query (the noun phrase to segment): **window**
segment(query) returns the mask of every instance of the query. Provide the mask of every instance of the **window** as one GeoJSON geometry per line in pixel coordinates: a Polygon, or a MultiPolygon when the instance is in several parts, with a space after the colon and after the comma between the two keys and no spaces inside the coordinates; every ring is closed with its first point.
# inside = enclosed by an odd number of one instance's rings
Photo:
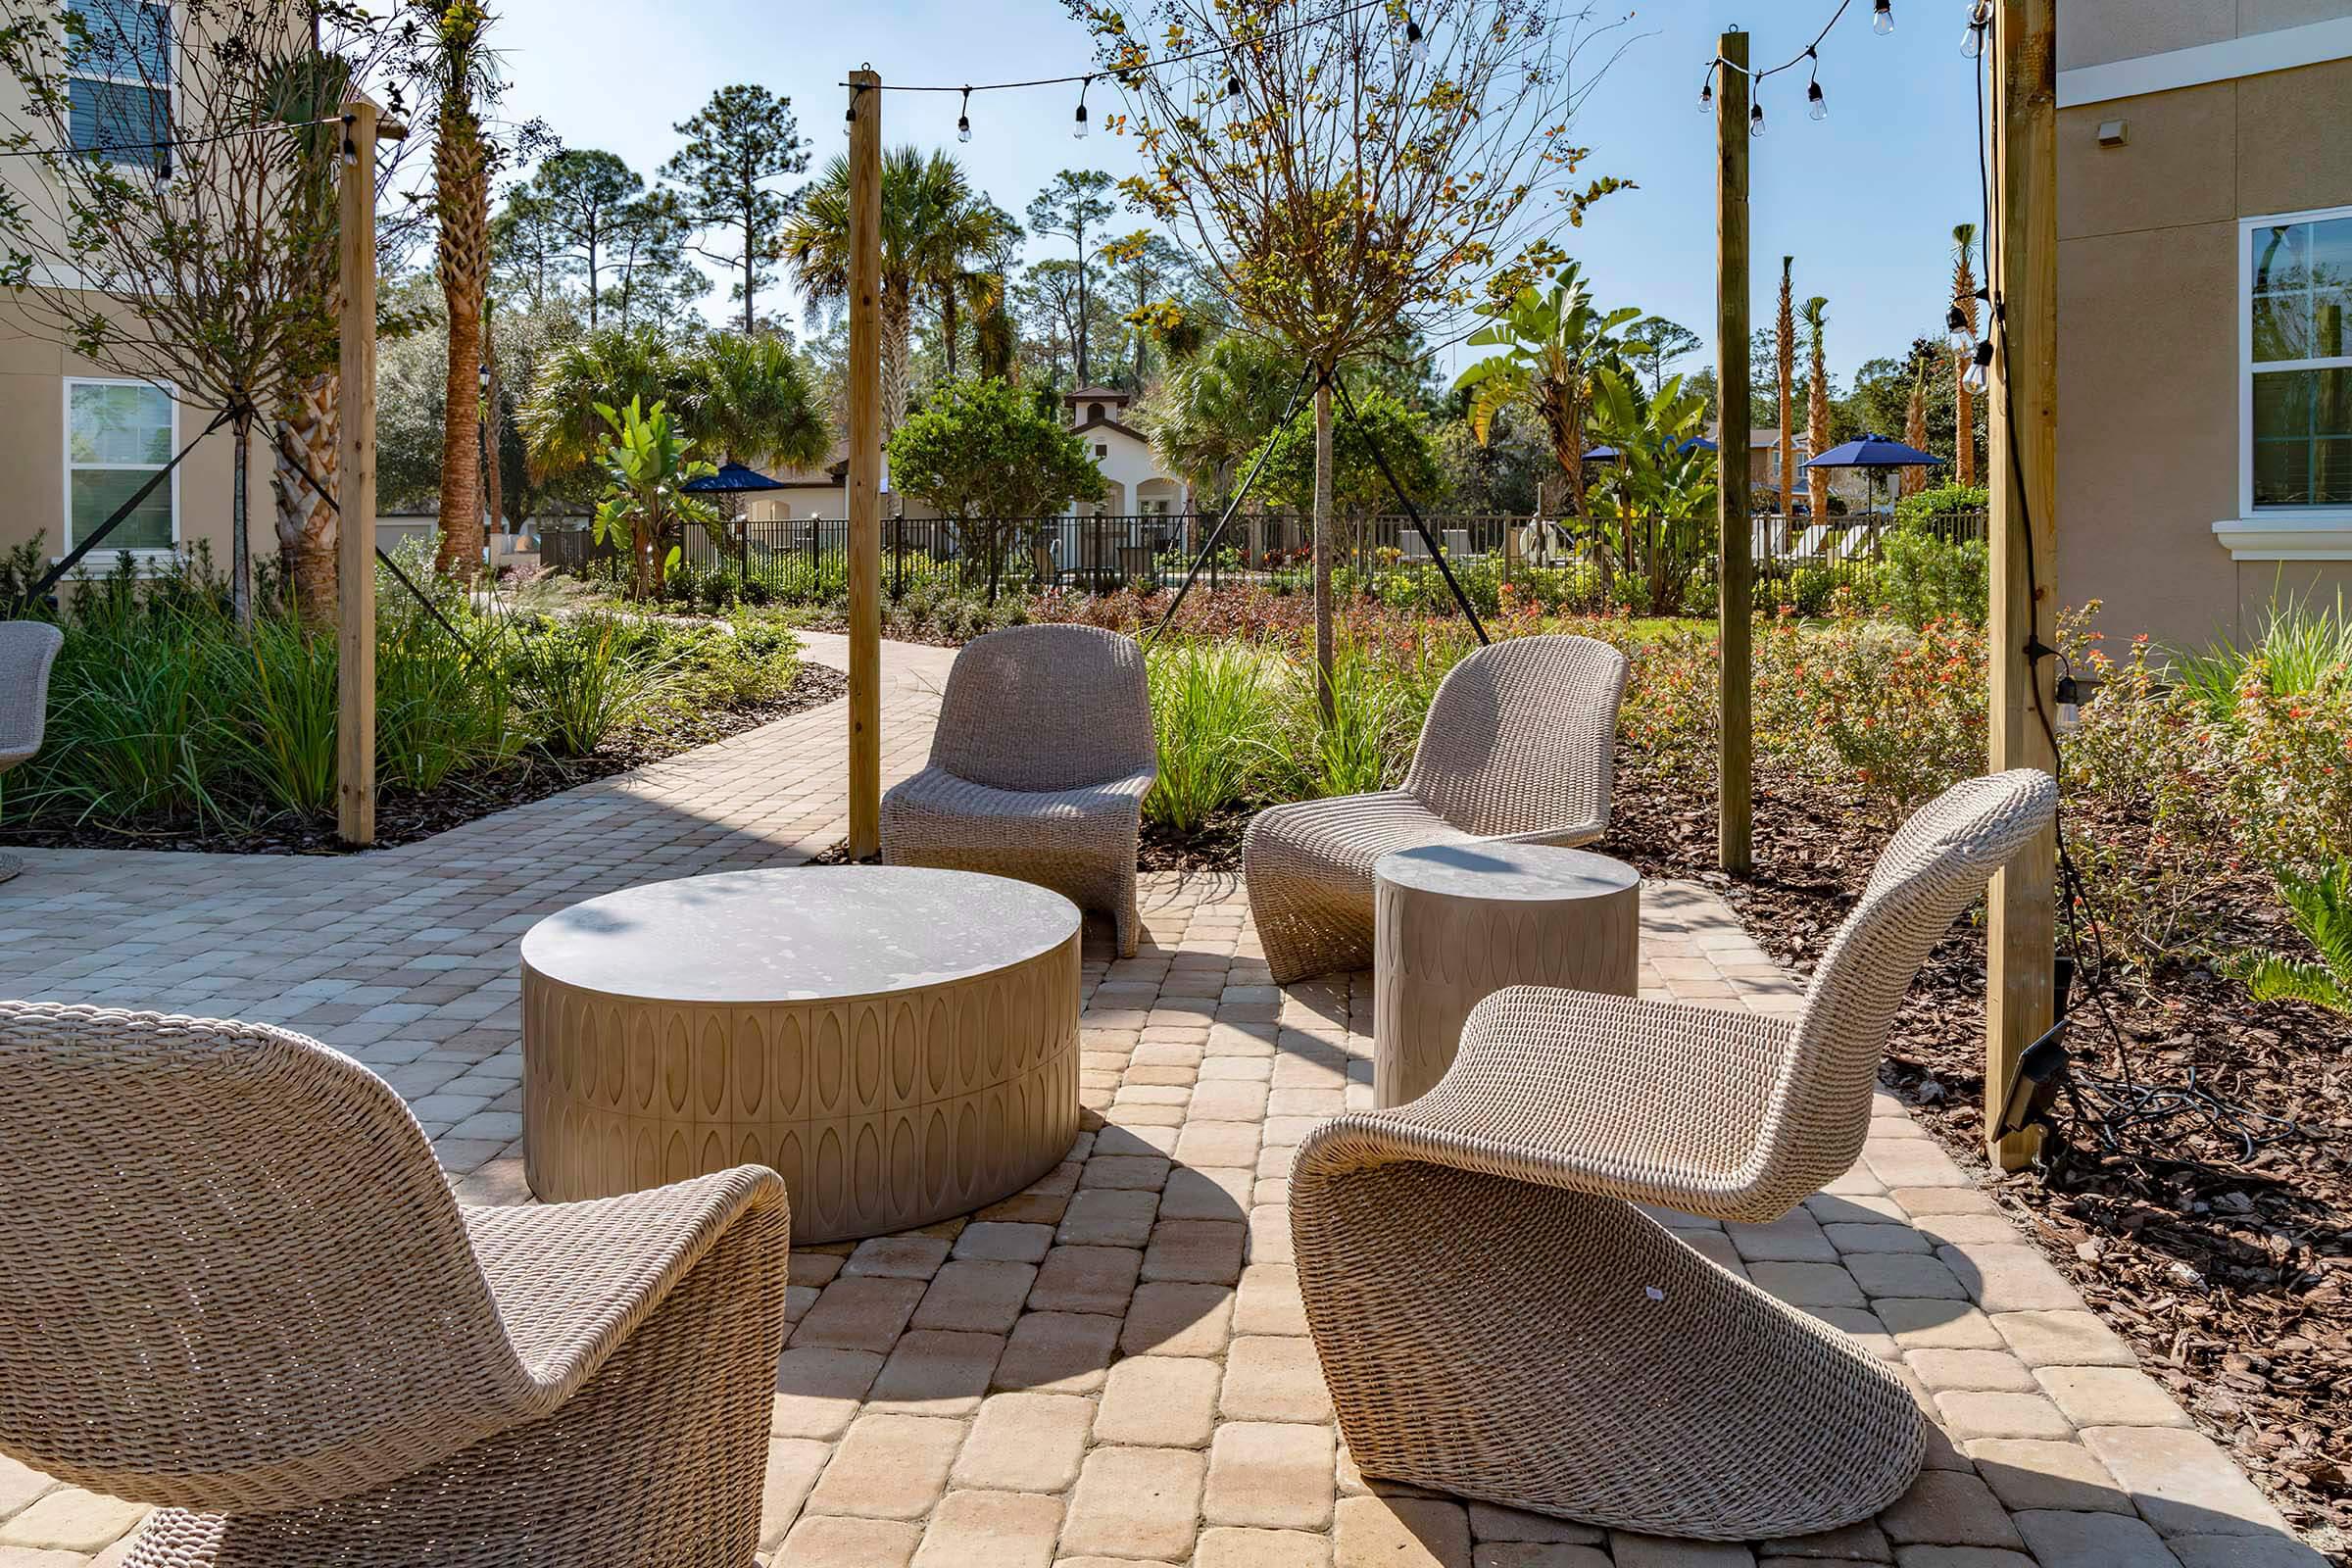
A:
{"type": "Polygon", "coordinates": [[[2254,509],[2352,508],[2352,210],[2301,218],[2261,220],[2247,224],[2248,491],[2254,509]]]}
{"type": "Polygon", "coordinates": [[[1095,456],[1099,459],[1107,457],[1107,444],[1099,442],[1095,447],[1095,456]]]}
{"type": "MultiPolygon", "coordinates": [[[[70,550],[92,535],[149,478],[171,461],[177,447],[175,404],[167,390],[139,382],[70,379],[66,383],[67,411],[65,549],[70,550]]],[[[171,550],[176,544],[176,470],[98,546],[102,555],[121,550],[171,550]]]]}
{"type": "Polygon", "coordinates": [[[71,145],[120,164],[169,172],[169,151],[156,145],[171,139],[171,5],[154,0],[71,0],[70,11],[76,20],[69,43],[68,74],[71,145]]]}

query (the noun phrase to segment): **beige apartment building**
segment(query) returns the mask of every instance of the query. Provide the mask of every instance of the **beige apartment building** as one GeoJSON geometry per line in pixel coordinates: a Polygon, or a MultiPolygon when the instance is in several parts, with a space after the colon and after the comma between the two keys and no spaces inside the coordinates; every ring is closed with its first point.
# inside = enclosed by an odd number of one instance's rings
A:
{"type": "Polygon", "coordinates": [[[2139,632],[2189,647],[2257,634],[2274,601],[2335,598],[2352,587],[2352,0],[2062,0],[2058,7],[2059,356],[2059,587],[2064,604],[2100,598],[2111,644],[2139,632]]]}
{"type": "MultiPolygon", "coordinates": [[[[43,331],[0,287],[0,550],[36,539],[51,562],[80,543],[207,424],[217,411],[182,403],[176,387],[128,377],[79,359],[59,343],[54,325],[43,331]]],[[[168,0],[91,0],[109,35],[128,40],[112,52],[89,50],[67,62],[68,126],[76,147],[104,148],[121,165],[160,156],[152,148],[172,120],[162,102],[172,74],[159,52],[172,46],[168,0]]],[[[204,542],[223,568],[229,559],[232,438],[224,431],[208,438],[84,564],[88,571],[108,569],[122,549],[150,564],[204,542]]],[[[256,558],[276,548],[267,440],[257,437],[248,519],[256,558]]],[[[0,160],[0,178],[14,182],[46,178],[35,160],[0,160]]],[[[33,191],[27,204],[34,212],[53,211],[56,203],[33,191]]]]}

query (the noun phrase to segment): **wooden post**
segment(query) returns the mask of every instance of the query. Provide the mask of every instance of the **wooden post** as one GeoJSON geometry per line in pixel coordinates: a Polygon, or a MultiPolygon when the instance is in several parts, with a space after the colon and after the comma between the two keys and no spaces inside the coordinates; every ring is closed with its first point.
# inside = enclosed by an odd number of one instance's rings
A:
{"type": "Polygon", "coordinates": [[[850,74],[850,418],[848,466],[849,735],[850,858],[859,861],[879,852],[880,750],[879,724],[880,544],[880,486],[883,456],[880,361],[881,176],[880,76],[868,69],[850,74]]]}
{"type": "Polygon", "coordinates": [[[1719,731],[1719,864],[1728,872],[1744,875],[1752,866],[1752,732],[1751,728],[1752,552],[1750,443],[1749,110],[1748,34],[1735,30],[1719,36],[1719,54],[1725,64],[1716,70],[1718,151],[1718,398],[1720,720],[1719,731]]]}
{"type": "MultiPolygon", "coordinates": [[[[2054,768],[2055,659],[2028,654],[2055,643],[2056,287],[2054,0],[1999,0],[1993,28],[1991,124],[1995,180],[1988,263],[1996,308],[1988,326],[1997,350],[1992,369],[1988,453],[1990,594],[1988,632],[1990,768],[2054,768]]],[[[2039,1134],[1993,1137],[2022,1054],[2054,1021],[2055,831],[2036,837],[1992,883],[1989,899],[1985,1094],[1988,1156],[2002,1169],[2017,1169],[2033,1157],[2039,1134]]]]}
{"type": "Polygon", "coordinates": [[[375,676],[376,341],[375,185],[379,110],[363,98],[346,105],[339,218],[340,347],[340,436],[337,531],[338,649],[338,835],[347,845],[366,846],[375,842],[375,676]]]}

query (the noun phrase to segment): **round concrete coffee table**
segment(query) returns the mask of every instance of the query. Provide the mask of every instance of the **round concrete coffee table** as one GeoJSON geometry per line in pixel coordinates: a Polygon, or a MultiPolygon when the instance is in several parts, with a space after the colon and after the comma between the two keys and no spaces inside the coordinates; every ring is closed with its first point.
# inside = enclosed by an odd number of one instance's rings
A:
{"type": "Polygon", "coordinates": [[[1067,899],[1024,883],[972,873],[904,867],[861,866],[734,872],[642,886],[595,898],[540,921],[521,941],[524,1164],[531,1191],[547,1201],[606,1197],[750,1162],[776,1168],[789,1186],[795,1243],[806,1245],[894,1232],[968,1212],[1026,1187],[1063,1158],[1078,1132],[1080,912],[1067,899]]]}
{"type": "Polygon", "coordinates": [[[1420,1098],[1446,1074],[1457,1052],[1463,1022],[1476,1004],[1496,990],[1523,984],[1632,996],[1638,994],[1640,874],[1619,860],[1581,851],[1512,843],[1482,842],[1432,846],[1385,855],[1376,863],[1375,1103],[1384,1109],[1420,1098]]]}

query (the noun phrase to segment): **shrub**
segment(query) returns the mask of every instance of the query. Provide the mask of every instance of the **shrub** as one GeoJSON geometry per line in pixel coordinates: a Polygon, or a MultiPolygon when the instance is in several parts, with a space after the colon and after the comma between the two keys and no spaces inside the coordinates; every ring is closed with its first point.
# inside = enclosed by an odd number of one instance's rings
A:
{"type": "Polygon", "coordinates": [[[1987,546],[1981,540],[1951,540],[1923,522],[1898,526],[1883,536],[1881,560],[1864,573],[1858,587],[1865,599],[1906,625],[1921,629],[1936,621],[1948,620],[1983,626],[1989,608],[1989,570],[1987,546]]]}
{"type": "Polygon", "coordinates": [[[338,654],[333,635],[281,616],[259,616],[246,643],[224,637],[214,644],[209,677],[233,696],[234,707],[220,731],[223,754],[277,808],[296,814],[324,811],[335,807],[338,783],[338,654]]]}
{"type": "Polygon", "coordinates": [[[1198,831],[1212,815],[1250,801],[1271,761],[1275,726],[1269,701],[1269,660],[1279,666],[1279,658],[1250,645],[1194,642],[1154,646],[1148,659],[1159,768],[1158,780],[1144,802],[1145,817],[1183,835],[1198,831]]]}
{"type": "Polygon", "coordinates": [[[567,623],[553,623],[523,641],[515,665],[546,730],[546,744],[559,755],[577,758],[595,752],[622,727],[646,716],[666,667],[662,663],[631,655],[629,624],[613,615],[592,614],[567,623]]]}
{"type": "Polygon", "coordinates": [[[1898,527],[1923,523],[1932,518],[1958,514],[1982,513],[1988,509],[1988,491],[1983,487],[1953,485],[1931,488],[1897,501],[1894,514],[1898,527]]]}
{"type": "Polygon", "coordinates": [[[2315,877],[2281,874],[2277,885],[2297,930],[2320,955],[2318,961],[2298,959],[2268,951],[2239,955],[2228,964],[2259,1001],[2298,1000],[2339,1013],[2352,1013],[2352,864],[2338,858],[2315,877]]]}

